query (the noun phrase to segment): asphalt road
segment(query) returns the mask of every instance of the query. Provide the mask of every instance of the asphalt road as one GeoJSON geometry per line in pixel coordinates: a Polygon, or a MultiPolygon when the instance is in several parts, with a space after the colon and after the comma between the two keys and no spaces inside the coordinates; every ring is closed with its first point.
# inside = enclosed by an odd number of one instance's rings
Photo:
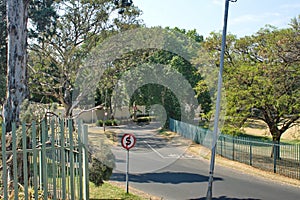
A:
{"type": "MultiPolygon", "coordinates": [[[[190,142],[185,140],[176,139],[169,141],[156,135],[157,128],[154,123],[150,125],[141,127],[137,126],[125,126],[118,129],[119,141],[124,133],[134,133],[137,139],[137,144],[129,151],[129,185],[152,195],[172,200],[197,199],[205,199],[208,183],[209,161],[185,153],[190,142]]],[[[214,199],[257,200],[296,200],[300,199],[300,188],[287,185],[242,173],[242,172],[217,165],[215,169],[213,192],[214,199]]],[[[116,167],[110,180],[121,182],[125,185],[126,161],[126,150],[120,145],[111,148],[116,158],[116,167]]]]}

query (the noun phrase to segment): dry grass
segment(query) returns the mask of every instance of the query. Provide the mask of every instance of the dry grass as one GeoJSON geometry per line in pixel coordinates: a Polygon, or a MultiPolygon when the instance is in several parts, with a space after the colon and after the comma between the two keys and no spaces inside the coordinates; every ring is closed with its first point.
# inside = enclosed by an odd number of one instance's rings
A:
{"type": "MultiPolygon", "coordinates": [[[[248,119],[246,123],[247,123],[247,127],[242,129],[247,133],[247,134],[257,136],[270,137],[271,139],[271,135],[266,123],[260,120],[250,119],[248,119]]],[[[282,139],[285,140],[300,140],[300,127],[299,125],[295,125],[289,129],[282,135],[282,139]]]]}
{"type": "Polygon", "coordinates": [[[129,200],[142,200],[149,199],[149,198],[139,195],[132,190],[132,192],[130,189],[129,193],[126,193],[125,189],[120,186],[120,185],[110,182],[106,182],[101,186],[97,187],[92,183],[90,183],[90,200],[112,199],[129,200]]]}
{"type": "MultiPolygon", "coordinates": [[[[277,182],[290,185],[295,186],[300,188],[300,180],[290,178],[277,174],[270,172],[269,172],[255,168],[246,164],[230,160],[217,155],[216,158],[216,164],[218,165],[227,167],[236,170],[245,174],[247,174],[263,178],[268,180],[269,181],[273,182],[277,182]]],[[[210,160],[210,156],[211,151],[207,148],[197,144],[192,144],[188,150],[188,151],[194,155],[199,156],[207,160],[210,160]]]]}
{"type": "MultiPolygon", "coordinates": [[[[243,173],[263,178],[267,179],[269,181],[275,182],[279,182],[283,184],[287,184],[299,187],[300,189],[300,180],[290,178],[277,174],[270,172],[265,171],[248,165],[243,163],[238,162],[227,159],[218,155],[216,157],[216,164],[237,170],[243,173]]],[[[189,146],[188,151],[190,153],[202,159],[209,160],[210,160],[211,153],[210,149],[205,147],[194,143],[189,146]]],[[[176,138],[176,140],[179,136],[175,133],[170,131],[164,131],[166,132],[162,132],[158,135],[171,139],[176,138]]],[[[180,138],[182,139],[180,140],[188,140],[186,139],[180,138]]]]}
{"type": "MultiPolygon", "coordinates": [[[[162,197],[157,197],[146,193],[140,190],[138,190],[134,188],[129,186],[129,193],[130,193],[137,196],[141,197],[143,199],[157,200],[161,200],[164,198],[162,197]]],[[[119,188],[120,188],[125,191],[126,187],[124,183],[122,183],[114,181],[109,181],[109,183],[119,188]]]]}

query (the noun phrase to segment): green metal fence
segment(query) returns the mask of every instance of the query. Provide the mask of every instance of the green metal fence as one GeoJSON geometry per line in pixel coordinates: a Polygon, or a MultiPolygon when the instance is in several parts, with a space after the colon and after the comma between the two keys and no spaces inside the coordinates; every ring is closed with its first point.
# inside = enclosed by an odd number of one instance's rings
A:
{"type": "MultiPolygon", "coordinates": [[[[300,144],[293,145],[287,144],[275,144],[271,142],[263,142],[244,137],[238,137],[222,134],[220,134],[218,138],[217,145],[217,154],[232,160],[247,164],[260,169],[276,173],[292,178],[300,180],[300,144]],[[279,156],[273,156],[276,148],[280,150],[279,156]]],[[[211,146],[211,140],[208,139],[212,137],[212,131],[196,126],[182,122],[176,120],[170,119],[169,127],[171,131],[177,132],[184,137],[192,140],[196,143],[209,147],[211,146]]]]}
{"type": "Polygon", "coordinates": [[[82,199],[88,200],[88,167],[87,140],[87,126],[79,124],[75,129],[71,120],[52,120],[49,122],[43,121],[39,123],[34,122],[30,125],[23,124],[17,129],[15,124],[12,125],[12,132],[8,135],[5,130],[5,125],[2,126],[1,147],[1,160],[2,164],[1,171],[1,186],[0,199],[33,199],[37,200],[44,199],[69,199],[73,200],[82,199]]]}

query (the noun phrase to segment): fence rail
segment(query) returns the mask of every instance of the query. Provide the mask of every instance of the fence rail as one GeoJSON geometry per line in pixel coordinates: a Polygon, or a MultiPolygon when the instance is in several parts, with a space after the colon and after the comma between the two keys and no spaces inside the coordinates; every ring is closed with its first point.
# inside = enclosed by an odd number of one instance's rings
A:
{"type": "MultiPolygon", "coordinates": [[[[268,142],[263,142],[255,140],[250,140],[249,138],[232,136],[223,134],[220,134],[218,138],[217,145],[217,153],[223,157],[243,163],[247,164],[260,169],[276,173],[292,178],[300,180],[300,144],[293,145],[287,144],[276,144],[268,142]],[[278,156],[273,156],[276,148],[280,152],[278,156]]],[[[212,131],[196,126],[172,119],[170,119],[169,127],[171,131],[175,132],[186,138],[190,139],[197,143],[207,147],[211,146],[212,131]]]]}
{"type": "Polygon", "coordinates": [[[33,122],[29,127],[24,124],[18,129],[13,123],[11,134],[6,134],[5,126],[2,124],[1,149],[1,160],[2,164],[0,190],[0,199],[33,199],[37,200],[46,199],[68,199],[75,200],[88,199],[88,158],[86,146],[87,142],[87,127],[81,124],[75,129],[71,120],[67,121],[63,120],[52,120],[50,122],[43,121],[40,123],[33,122]]]}

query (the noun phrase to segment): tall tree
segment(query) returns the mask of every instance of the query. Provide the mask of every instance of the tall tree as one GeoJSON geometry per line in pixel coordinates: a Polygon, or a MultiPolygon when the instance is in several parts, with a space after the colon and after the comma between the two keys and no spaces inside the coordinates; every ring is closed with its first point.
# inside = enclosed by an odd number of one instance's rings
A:
{"type": "MultiPolygon", "coordinates": [[[[44,1],[34,0],[10,1],[4,0],[0,0],[0,18],[2,19],[0,23],[1,29],[0,38],[1,36],[0,45],[0,69],[1,83],[0,81],[1,87],[0,91],[1,103],[5,97],[5,104],[3,107],[2,116],[7,127],[7,131],[11,131],[11,122],[17,122],[18,126],[19,118],[20,106],[23,100],[29,96],[29,92],[27,84],[28,80],[27,71],[27,36],[28,38],[27,24],[30,13],[38,13],[38,11],[45,10],[45,6],[41,9],[37,9],[33,5],[50,5],[55,1],[51,0],[44,1]]],[[[47,15],[31,18],[31,22],[39,21],[43,21],[43,25],[46,26],[49,24],[49,17],[51,20],[52,13],[48,13],[47,15]]]]}
{"type": "MultiPolygon", "coordinates": [[[[300,61],[299,52],[300,48],[299,21],[299,17],[292,20],[292,27],[284,29],[277,29],[271,26],[267,26],[259,31],[254,35],[245,37],[238,39],[230,35],[227,45],[224,84],[226,89],[227,103],[227,112],[228,116],[227,121],[231,126],[241,127],[248,118],[254,117],[262,120],[267,124],[273,139],[274,143],[279,143],[281,137],[290,127],[294,126],[296,122],[300,117],[300,106],[299,102],[300,94],[300,72],[299,67],[300,61]]],[[[213,52],[212,55],[218,54],[219,48],[215,43],[219,43],[221,37],[217,34],[213,34],[206,42],[206,46],[213,52]]],[[[278,149],[275,153],[279,156],[278,149]]]]}
{"type": "MultiPolygon", "coordinates": [[[[178,86],[177,90],[182,89],[180,93],[184,94],[185,90],[181,88],[180,84],[175,81],[175,72],[180,73],[184,79],[188,81],[191,87],[194,88],[198,81],[202,79],[195,66],[183,57],[180,56],[187,55],[192,52],[195,44],[200,45],[204,38],[194,30],[187,31],[183,29],[176,28],[172,29],[168,27],[162,30],[170,37],[165,39],[174,46],[174,51],[177,47],[177,51],[182,54],[178,55],[174,52],[157,49],[140,49],[137,51],[130,52],[123,55],[112,63],[112,67],[105,72],[98,89],[98,98],[103,103],[105,98],[108,102],[112,102],[114,88],[122,76],[130,76],[126,82],[128,85],[140,85],[141,87],[132,94],[131,99],[125,96],[119,97],[125,94],[126,88],[122,90],[118,91],[118,98],[113,100],[115,108],[121,105],[134,105],[132,104],[144,105],[149,108],[151,105],[158,104],[162,105],[166,110],[168,116],[173,118],[180,119],[182,108],[179,104],[179,101],[184,99],[179,99],[170,88],[175,85],[178,86]],[[157,80],[157,83],[152,83],[144,85],[145,80],[144,73],[146,73],[143,66],[147,62],[148,69],[147,73],[151,71],[151,75],[152,81],[157,80]],[[162,72],[156,66],[160,64],[166,66],[171,67],[173,70],[168,72],[169,74],[161,74],[162,72]],[[159,77],[160,75],[160,79],[169,79],[169,88],[165,85],[160,85],[159,77]],[[136,68],[140,67],[141,72],[136,68]],[[154,77],[155,72],[157,75],[154,77]],[[172,78],[170,74],[173,74],[172,78]],[[119,102],[120,100],[124,102],[119,102]]],[[[199,103],[203,98],[203,94],[199,95],[199,103]]],[[[171,69],[166,68],[164,73],[171,69]]]]}
{"type": "Polygon", "coordinates": [[[6,1],[4,0],[0,0],[0,102],[1,106],[5,97],[6,85],[6,77],[7,59],[7,42],[6,37],[7,39],[6,16],[6,1]]]}
{"type": "Polygon", "coordinates": [[[7,27],[8,35],[7,39],[8,43],[7,52],[7,87],[6,99],[3,108],[3,119],[6,126],[6,130],[9,131],[11,130],[11,123],[14,122],[19,123],[19,119],[20,107],[24,99],[28,96],[27,77],[27,30],[28,10],[29,0],[23,0],[19,1],[17,0],[11,0],[7,2],[7,27]]]}
{"type": "Polygon", "coordinates": [[[126,8],[126,11],[121,15],[115,15],[116,7],[111,0],[81,1],[83,0],[69,0],[60,2],[56,7],[56,12],[61,14],[56,21],[54,34],[49,34],[46,32],[40,32],[41,39],[31,46],[30,59],[30,87],[33,94],[38,94],[54,98],[64,106],[65,110],[65,116],[69,118],[72,114],[72,93],[75,87],[74,83],[83,61],[89,51],[104,39],[115,32],[124,29],[139,26],[140,22],[137,18],[140,14],[140,10],[135,7],[126,8]]]}

